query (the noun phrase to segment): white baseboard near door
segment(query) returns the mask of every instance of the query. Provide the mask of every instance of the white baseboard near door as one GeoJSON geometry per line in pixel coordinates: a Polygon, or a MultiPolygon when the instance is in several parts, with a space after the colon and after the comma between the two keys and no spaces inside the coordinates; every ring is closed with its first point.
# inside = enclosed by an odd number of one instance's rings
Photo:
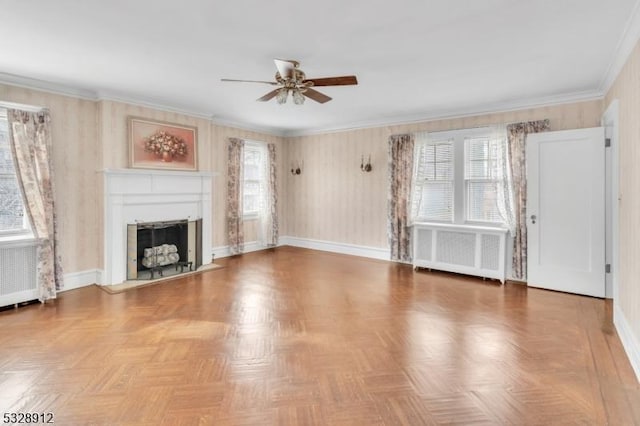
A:
{"type": "Polygon", "coordinates": [[[100,270],[96,269],[89,270],[65,274],[64,277],[64,287],[61,292],[72,290],[91,285],[100,283],[100,276],[101,278],[100,270]]]}
{"type": "Polygon", "coordinates": [[[626,353],[635,372],[637,380],[640,382],[640,344],[629,324],[623,312],[618,305],[614,303],[613,321],[626,353]]]}
{"type": "Polygon", "coordinates": [[[324,251],[357,256],[390,261],[390,250],[385,248],[381,248],[334,242],[310,239],[285,236],[280,238],[280,244],[323,251],[324,251]]]}

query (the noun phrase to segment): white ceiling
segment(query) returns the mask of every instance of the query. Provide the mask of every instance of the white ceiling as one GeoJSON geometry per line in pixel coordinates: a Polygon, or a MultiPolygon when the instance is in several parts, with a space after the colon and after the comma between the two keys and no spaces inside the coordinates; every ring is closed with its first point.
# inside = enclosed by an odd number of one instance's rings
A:
{"type": "Polygon", "coordinates": [[[637,4],[635,0],[371,0],[325,0],[312,3],[304,0],[240,0],[232,1],[192,0],[175,1],[147,0],[67,0],[47,1],[1,0],[0,5],[0,73],[23,77],[94,93],[99,97],[151,104],[211,117],[216,121],[288,134],[397,122],[598,96],[602,94],[604,80],[637,4]],[[222,83],[221,78],[272,80],[276,70],[272,58],[297,59],[308,78],[356,74],[359,86],[317,88],[334,99],[322,105],[309,100],[302,106],[255,102],[272,86],[246,83],[222,83]]]}

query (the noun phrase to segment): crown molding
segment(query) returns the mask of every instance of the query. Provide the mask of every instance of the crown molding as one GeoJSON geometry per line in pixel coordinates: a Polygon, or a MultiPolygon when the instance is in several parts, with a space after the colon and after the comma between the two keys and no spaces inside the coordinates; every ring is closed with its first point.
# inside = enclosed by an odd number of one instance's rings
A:
{"type": "Polygon", "coordinates": [[[109,91],[98,91],[96,100],[101,101],[125,103],[130,105],[143,107],[168,112],[176,113],[202,119],[211,120],[213,115],[209,112],[198,109],[192,109],[174,106],[155,100],[149,98],[135,97],[128,96],[120,93],[109,91]]]}
{"type": "Polygon", "coordinates": [[[37,90],[49,93],[61,95],[88,100],[97,101],[97,93],[94,91],[82,88],[47,81],[0,72],[0,84],[4,84],[28,89],[37,90]]]}
{"type": "Polygon", "coordinates": [[[238,122],[213,116],[210,112],[196,109],[183,108],[174,106],[150,99],[146,99],[128,96],[123,94],[110,91],[95,91],[77,87],[6,73],[0,72],[0,84],[2,84],[59,95],[83,99],[96,102],[103,101],[117,102],[169,112],[177,113],[194,117],[208,120],[215,124],[232,127],[241,130],[263,133],[280,137],[284,137],[284,132],[279,129],[269,127],[252,125],[251,123],[238,122]]]}
{"type": "Polygon", "coordinates": [[[280,129],[271,127],[254,125],[250,123],[232,120],[223,118],[223,117],[214,116],[210,118],[212,123],[216,125],[222,126],[231,127],[235,129],[271,135],[273,136],[284,137],[287,135],[285,129],[280,129]]]}
{"type": "MultiPolygon", "coordinates": [[[[182,114],[193,117],[205,119],[216,125],[231,127],[235,129],[288,138],[292,137],[305,136],[389,126],[398,126],[442,120],[462,118],[497,113],[559,105],[569,103],[602,100],[604,96],[604,91],[598,90],[570,93],[526,100],[489,104],[470,108],[402,116],[387,117],[373,120],[367,120],[348,124],[343,126],[325,127],[303,130],[291,130],[255,125],[247,122],[237,121],[213,115],[201,110],[176,107],[152,100],[132,97],[113,92],[103,91],[94,91],[6,73],[0,73],[0,84],[5,84],[98,102],[103,101],[111,101],[182,114]]],[[[635,19],[638,23],[638,32],[640,35],[640,19],[635,19]]],[[[634,12],[634,17],[640,15],[634,12]]]]}
{"type": "Polygon", "coordinates": [[[640,0],[637,1],[631,14],[627,22],[623,33],[616,47],[611,61],[601,80],[600,87],[601,91],[606,94],[614,83],[636,45],[640,36],[640,0]]]}
{"type": "Polygon", "coordinates": [[[259,126],[244,122],[229,120],[213,115],[209,112],[201,110],[182,108],[173,106],[149,99],[136,98],[113,92],[102,91],[97,93],[97,101],[107,101],[125,103],[131,105],[154,109],[167,112],[171,112],[185,115],[197,118],[205,119],[216,125],[231,127],[235,129],[254,132],[283,137],[285,133],[280,129],[263,126],[259,126]]]}
{"type": "Polygon", "coordinates": [[[158,102],[150,99],[136,98],[108,91],[96,91],[47,81],[0,72],[0,83],[32,90],[36,90],[58,95],[73,97],[96,102],[103,101],[110,101],[126,103],[132,105],[146,107],[159,110],[178,113],[200,118],[211,119],[211,114],[202,111],[179,108],[158,102]]]}
{"type": "MultiPolygon", "coordinates": [[[[31,112],[37,112],[49,110],[46,106],[30,105],[19,103],[0,101],[0,108],[9,109],[16,109],[31,112]]],[[[0,115],[6,118],[6,114],[4,111],[0,111],[0,115]]]]}
{"type": "Polygon", "coordinates": [[[537,108],[550,107],[570,103],[593,101],[603,99],[604,93],[599,90],[576,92],[531,99],[522,101],[514,101],[490,104],[464,109],[427,113],[419,115],[390,117],[377,120],[363,121],[343,126],[296,131],[284,131],[284,137],[290,137],[307,136],[330,133],[341,132],[371,128],[408,125],[443,120],[464,118],[469,117],[537,108]]]}

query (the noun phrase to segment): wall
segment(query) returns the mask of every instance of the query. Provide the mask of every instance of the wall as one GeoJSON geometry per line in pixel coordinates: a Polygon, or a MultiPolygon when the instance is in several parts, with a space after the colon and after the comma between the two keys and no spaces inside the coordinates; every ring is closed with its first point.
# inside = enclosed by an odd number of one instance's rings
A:
{"type": "Polygon", "coordinates": [[[55,176],[54,182],[56,193],[55,207],[60,228],[61,244],[61,254],[64,272],[68,273],[95,269],[102,259],[102,246],[100,214],[101,198],[96,191],[98,179],[95,168],[98,163],[99,147],[97,143],[96,104],[92,101],[0,84],[0,100],[24,104],[48,107],[52,118],[53,165],[55,176]]]}
{"type": "MultiPolygon", "coordinates": [[[[624,340],[631,341],[628,351],[636,368],[640,371],[640,288],[636,278],[639,274],[640,240],[640,168],[635,166],[640,160],[640,78],[640,46],[636,46],[626,64],[603,102],[593,101],[461,118],[356,130],[309,136],[285,138],[213,124],[210,120],[118,102],[89,100],[7,85],[0,83],[0,100],[47,107],[52,114],[53,166],[55,170],[56,210],[60,226],[62,260],[65,273],[71,273],[102,268],[103,259],[102,232],[102,177],[98,170],[105,168],[124,168],[128,166],[127,115],[131,115],[198,127],[200,169],[219,173],[214,179],[213,216],[213,246],[226,246],[225,200],[226,190],[226,141],[230,136],[276,143],[278,155],[280,235],[351,244],[384,249],[388,248],[386,232],[387,190],[387,140],[391,134],[455,129],[550,118],[552,130],[598,127],[603,108],[616,98],[620,101],[620,256],[619,297],[615,302],[625,328],[619,330],[624,340]],[[359,168],[362,155],[371,157],[373,169],[372,173],[362,173],[359,168]],[[288,171],[298,164],[302,164],[303,174],[294,176],[288,171]]],[[[247,242],[256,237],[256,223],[248,222],[245,228],[247,242]]]]}
{"type": "Polygon", "coordinates": [[[630,329],[629,341],[635,341],[624,346],[634,346],[636,350],[626,348],[640,378],[640,284],[638,280],[640,273],[640,209],[640,169],[637,165],[640,161],[640,76],[640,43],[636,45],[605,99],[605,105],[609,105],[615,98],[619,100],[619,192],[620,196],[619,209],[619,264],[620,268],[618,290],[619,297],[615,301],[616,313],[622,313],[622,324],[616,321],[621,337],[625,339],[623,335],[625,323],[630,329]]]}
{"type": "MultiPolygon", "coordinates": [[[[107,168],[116,169],[128,167],[128,137],[127,116],[135,116],[193,126],[198,128],[198,160],[200,170],[219,173],[214,179],[212,238],[214,247],[227,245],[225,212],[226,196],[227,139],[231,136],[277,144],[278,172],[284,168],[283,138],[214,124],[208,119],[118,102],[87,100],[12,86],[0,84],[0,100],[49,108],[52,118],[53,166],[55,171],[56,209],[60,224],[61,254],[65,273],[70,274],[103,268],[103,181],[101,170],[107,168]]],[[[246,225],[246,241],[256,240],[256,224],[249,221],[246,225]]],[[[282,199],[284,185],[280,184],[278,191],[282,199]]],[[[281,221],[285,207],[281,205],[279,211],[281,221]]]]}
{"type": "MultiPolygon", "coordinates": [[[[198,127],[198,151],[199,170],[219,173],[214,179],[213,198],[213,247],[223,246],[227,244],[226,229],[226,189],[227,167],[227,141],[230,136],[276,144],[276,149],[279,166],[278,171],[282,170],[283,164],[283,138],[235,128],[213,124],[210,120],[196,117],[113,101],[101,101],[98,108],[99,112],[99,130],[102,143],[102,168],[128,168],[127,116],[134,116],[198,127]]],[[[248,242],[256,239],[256,227],[254,223],[249,222],[245,224],[245,240],[248,242]]],[[[285,208],[281,205],[279,213],[281,218],[285,208]]],[[[280,185],[279,194],[283,193],[282,185],[280,185]]]]}
{"type": "MultiPolygon", "coordinates": [[[[381,249],[388,248],[386,232],[387,190],[387,141],[390,134],[428,130],[432,131],[474,127],[490,124],[550,118],[553,130],[598,126],[603,102],[594,101],[470,117],[356,130],[311,136],[286,138],[217,125],[206,119],[113,101],[92,101],[10,86],[0,85],[0,100],[49,107],[53,117],[54,165],[56,169],[57,207],[61,225],[63,265],[67,273],[102,268],[102,177],[99,171],[105,168],[124,168],[128,166],[127,116],[137,116],[198,127],[200,169],[219,173],[214,179],[213,214],[213,246],[226,246],[226,223],[225,216],[227,139],[232,136],[277,144],[278,155],[280,235],[364,246],[381,249]],[[362,155],[371,157],[373,168],[372,173],[362,173],[359,168],[362,155]],[[303,169],[302,175],[292,175],[288,170],[300,162],[303,169]]],[[[245,239],[248,243],[256,238],[256,223],[248,222],[245,227],[245,239]]]]}
{"type": "MultiPolygon", "coordinates": [[[[227,245],[226,228],[226,222],[224,218],[226,202],[227,156],[227,141],[229,137],[236,137],[244,139],[276,144],[277,176],[278,186],[277,190],[279,198],[278,207],[278,215],[280,225],[285,221],[284,194],[285,189],[283,184],[285,151],[284,139],[281,137],[216,125],[212,125],[212,140],[213,168],[220,173],[214,191],[214,205],[217,206],[214,213],[214,246],[227,245]],[[223,220],[216,220],[216,216],[223,220]]],[[[247,221],[245,225],[245,242],[255,241],[257,237],[257,227],[254,221],[247,221]]]]}
{"type": "Polygon", "coordinates": [[[287,155],[285,166],[290,169],[293,164],[304,162],[302,174],[297,176],[286,173],[285,190],[287,194],[286,213],[287,220],[285,228],[281,234],[294,237],[335,242],[379,248],[387,248],[387,181],[388,177],[387,154],[387,143],[390,135],[399,133],[446,130],[476,127],[486,125],[543,119],[550,118],[552,130],[598,127],[603,108],[601,100],[461,118],[365,129],[291,138],[287,139],[285,151],[287,155]],[[360,171],[361,156],[371,154],[373,171],[367,174],[360,171]]]}

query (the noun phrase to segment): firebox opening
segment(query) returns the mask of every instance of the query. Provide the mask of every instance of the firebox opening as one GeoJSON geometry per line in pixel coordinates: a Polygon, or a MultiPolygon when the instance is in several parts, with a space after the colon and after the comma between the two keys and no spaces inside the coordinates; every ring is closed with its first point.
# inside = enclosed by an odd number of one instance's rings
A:
{"type": "Polygon", "coordinates": [[[156,274],[163,276],[165,270],[171,268],[178,269],[179,262],[183,262],[187,261],[188,253],[188,239],[187,220],[181,220],[179,221],[146,223],[138,224],[137,237],[137,262],[138,279],[152,279],[156,277],[156,274]]]}
{"type": "Polygon", "coordinates": [[[190,222],[186,220],[176,220],[172,221],[148,222],[129,225],[128,238],[128,279],[146,280],[169,276],[184,272],[195,270],[201,265],[201,257],[198,252],[198,243],[201,244],[200,229],[201,220],[190,222]]]}

